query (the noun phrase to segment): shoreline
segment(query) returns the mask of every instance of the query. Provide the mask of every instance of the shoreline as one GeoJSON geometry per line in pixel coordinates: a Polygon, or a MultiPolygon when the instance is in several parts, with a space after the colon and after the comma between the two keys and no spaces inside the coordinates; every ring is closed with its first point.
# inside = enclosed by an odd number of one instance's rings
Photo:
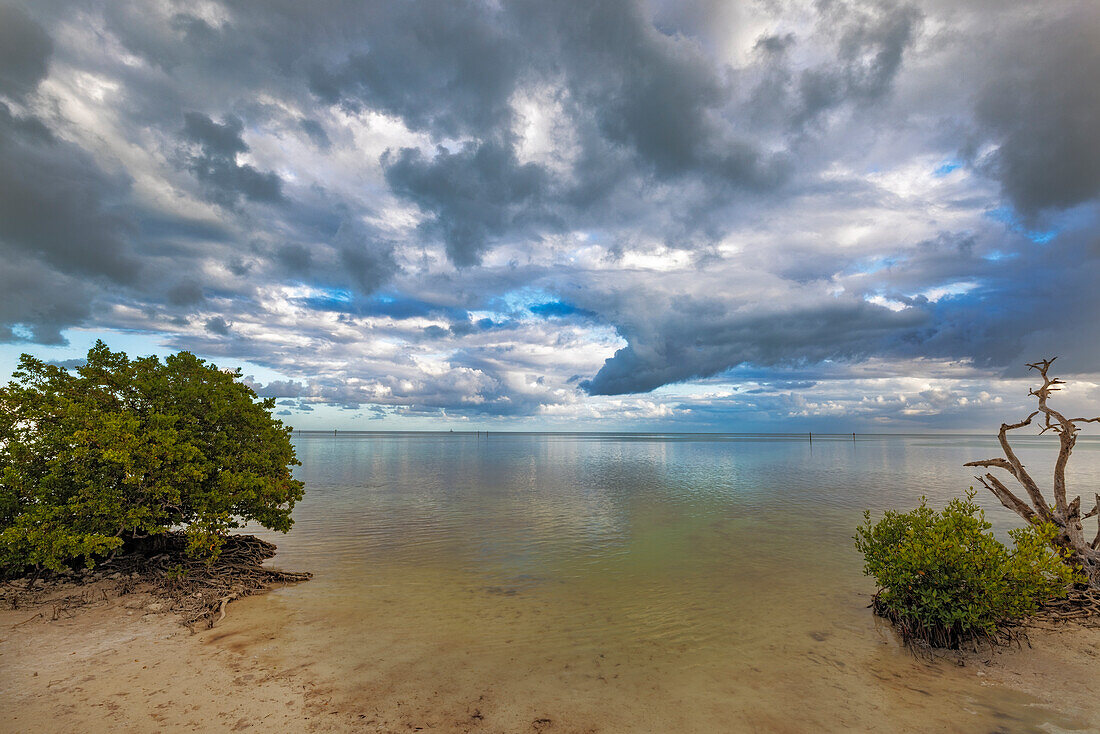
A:
{"type": "MultiPolygon", "coordinates": [[[[138,592],[81,608],[50,622],[49,608],[0,610],[0,730],[16,732],[89,732],[230,731],[391,732],[416,730],[416,720],[393,717],[365,706],[355,707],[313,668],[315,660],[301,659],[277,666],[266,653],[281,644],[280,628],[260,629],[269,594],[232,605],[245,607],[232,627],[248,626],[253,638],[247,645],[236,642],[218,626],[192,634],[174,614],[147,610],[156,597],[138,592]]],[[[1024,695],[1076,722],[1100,722],[1100,682],[1096,675],[1100,659],[1100,629],[1077,625],[1057,631],[1030,628],[1031,646],[963,654],[958,659],[981,684],[1024,695]]],[[[503,725],[490,707],[461,716],[446,715],[443,731],[518,731],[513,725],[503,725]]],[[[585,722],[563,719],[533,719],[527,731],[622,732],[613,720],[585,722]]],[[[890,721],[900,730],[923,731],[920,717],[890,721]]],[[[959,662],[950,654],[930,664],[953,667],[959,662]]],[[[1099,728],[1062,728],[1050,731],[1100,732],[1099,728]]],[[[888,700],[893,686],[883,683],[882,696],[888,700]]],[[[966,731],[966,720],[959,720],[959,731],[966,731]]]]}

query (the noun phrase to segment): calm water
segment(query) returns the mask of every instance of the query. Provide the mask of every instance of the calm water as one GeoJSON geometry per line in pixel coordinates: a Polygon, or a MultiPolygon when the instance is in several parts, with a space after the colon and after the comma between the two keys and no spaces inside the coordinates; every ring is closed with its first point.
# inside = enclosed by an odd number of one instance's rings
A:
{"type": "MultiPolygon", "coordinates": [[[[865,609],[872,591],[850,539],[864,509],[910,508],[923,493],[938,507],[974,482],[963,462],[998,455],[995,439],[965,436],[814,437],[657,434],[343,434],[303,434],[295,439],[307,492],[291,534],[272,536],[279,547],[278,566],[315,571],[314,581],[246,602],[219,630],[218,639],[265,657],[273,666],[306,668],[332,705],[379,729],[615,731],[787,731],[869,729],[893,722],[927,730],[1024,731],[1083,725],[1009,691],[982,685],[971,670],[941,662],[929,666],[900,649],[891,631],[865,609]]],[[[1100,486],[1100,443],[1085,438],[1074,455],[1071,489],[1100,486]]],[[[1044,476],[1056,449],[1052,440],[1021,437],[1017,444],[1025,464],[1044,476]]],[[[978,495],[999,533],[1019,523],[990,496],[978,495]]]]}

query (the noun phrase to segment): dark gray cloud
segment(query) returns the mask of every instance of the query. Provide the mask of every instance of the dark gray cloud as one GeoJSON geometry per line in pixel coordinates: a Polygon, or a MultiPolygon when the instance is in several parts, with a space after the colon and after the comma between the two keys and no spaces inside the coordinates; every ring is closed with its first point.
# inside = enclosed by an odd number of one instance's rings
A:
{"type": "Polygon", "coordinates": [[[120,282],[133,281],[140,265],[129,251],[128,240],[134,222],[119,205],[128,193],[129,183],[125,177],[104,173],[84,150],[56,137],[38,118],[18,116],[0,102],[0,242],[4,248],[43,258],[62,272],[101,276],[120,282]]]}
{"type": "Polygon", "coordinates": [[[21,9],[3,2],[0,6],[0,93],[17,99],[34,91],[46,75],[48,61],[53,49],[52,41],[43,28],[21,9]]]}
{"type": "Polygon", "coordinates": [[[506,233],[523,231],[525,225],[554,219],[545,202],[550,182],[546,169],[531,163],[520,165],[510,147],[496,142],[480,144],[468,143],[456,154],[439,147],[432,158],[425,157],[419,150],[407,148],[395,153],[388,151],[382,160],[388,182],[394,191],[416,201],[421,208],[433,213],[428,229],[440,232],[445,242],[448,255],[457,266],[475,265],[494,239],[506,233]]]}
{"type": "Polygon", "coordinates": [[[1021,359],[1043,354],[1059,354],[1075,365],[1089,365],[1100,357],[1100,326],[1077,315],[1100,312],[1100,294],[1088,285],[1100,277],[1100,240],[1088,231],[1062,236],[1042,250],[1032,249],[1010,259],[993,261],[978,257],[971,239],[941,237],[917,244],[912,255],[895,268],[876,270],[867,286],[890,284],[885,296],[896,304],[897,311],[856,298],[840,297],[775,311],[760,303],[731,309],[728,299],[681,296],[661,304],[660,296],[650,295],[643,306],[633,298],[602,306],[603,313],[616,313],[620,331],[628,344],[608,359],[592,379],[579,383],[591,395],[611,395],[646,392],[666,384],[713,376],[741,365],[789,369],[828,362],[857,363],[876,356],[905,359],[967,360],[992,370],[1016,373],[1021,359]],[[904,295],[917,285],[916,277],[947,282],[981,271],[984,285],[952,296],[904,295]],[[1072,274],[1064,271],[1063,262],[1075,262],[1072,274]]]}
{"type": "Polygon", "coordinates": [[[878,104],[889,98],[906,57],[920,36],[923,25],[923,11],[911,3],[829,1],[814,4],[819,13],[815,33],[767,33],[758,37],[753,48],[753,64],[737,71],[741,84],[748,90],[746,117],[760,134],[774,136],[776,131],[793,135],[795,139],[822,131],[830,124],[830,114],[857,112],[867,114],[878,104]],[[807,52],[819,57],[824,51],[825,59],[807,64],[805,60],[807,52]]]}
{"type": "Polygon", "coordinates": [[[365,228],[357,226],[350,222],[345,222],[337,232],[334,238],[334,245],[338,248],[341,267],[354,285],[363,293],[371,293],[389,281],[398,269],[393,252],[393,244],[382,240],[365,228]]]}
{"type": "MultiPolygon", "coordinates": [[[[0,341],[20,340],[49,344],[64,343],[62,329],[84,322],[91,314],[95,289],[88,281],[99,281],[102,287],[134,283],[141,266],[129,248],[135,222],[121,206],[130,189],[126,176],[107,174],[82,148],[59,138],[34,114],[17,112],[0,100],[0,259],[4,260],[0,281],[0,341]]],[[[0,92],[18,100],[33,93],[45,75],[53,44],[42,28],[19,9],[0,4],[0,92]]]]}
{"type": "Polygon", "coordinates": [[[1003,189],[1017,207],[1031,216],[1045,210],[1062,209],[1095,199],[1100,195],[1100,147],[1096,143],[1096,121],[1100,119],[1100,46],[1097,35],[1100,25],[1100,6],[1086,2],[1062,18],[1037,20],[1026,44],[1012,44],[997,53],[990,77],[978,94],[975,117],[984,138],[998,147],[979,163],[1002,183],[1003,189]]]}
{"type": "Polygon", "coordinates": [[[324,103],[379,110],[398,116],[411,128],[428,130],[444,138],[478,134],[505,126],[512,115],[508,100],[530,60],[520,40],[510,27],[509,8],[495,9],[483,2],[432,0],[419,3],[382,3],[363,6],[357,20],[360,33],[356,49],[334,66],[317,60],[309,66],[309,87],[324,103]]]}
{"type": "Polygon", "coordinates": [[[242,197],[252,201],[274,203],[282,200],[282,182],[278,175],[270,172],[262,172],[250,165],[237,163],[236,156],[249,150],[242,137],[243,121],[231,115],[222,123],[216,123],[207,116],[196,112],[189,112],[184,115],[185,124],[183,130],[183,138],[198,145],[199,152],[189,157],[188,164],[190,169],[207,188],[213,200],[232,207],[242,197]]]}
{"type": "Polygon", "coordinates": [[[744,193],[776,190],[791,174],[792,164],[783,152],[767,151],[739,133],[723,114],[734,99],[727,72],[688,38],[663,35],[646,19],[644,7],[631,1],[570,4],[513,3],[497,11],[474,10],[457,19],[452,13],[403,15],[391,19],[412,41],[400,50],[434,44],[415,56],[430,59],[448,50],[447,42],[464,38],[469,23],[493,24],[462,44],[494,69],[475,83],[458,83],[468,67],[460,61],[415,67],[407,84],[382,95],[373,80],[391,47],[389,40],[358,60],[360,74],[349,74],[355,84],[339,86],[346,102],[349,88],[364,103],[371,100],[396,113],[410,126],[441,138],[464,134],[475,137],[455,151],[440,148],[430,157],[415,148],[388,152],[381,161],[393,191],[407,197],[430,215],[431,231],[441,237],[453,262],[471,266],[505,233],[529,237],[533,225],[551,233],[570,223],[618,219],[616,190],[689,177],[744,193]],[[508,104],[519,91],[553,96],[560,108],[561,124],[575,131],[577,151],[570,171],[519,159],[515,112],[508,104]],[[491,53],[478,45],[490,36],[494,43],[491,53]],[[410,101],[409,89],[423,92],[410,101]]]}
{"type": "Polygon", "coordinates": [[[803,123],[847,101],[865,104],[875,102],[888,93],[901,66],[904,54],[914,40],[922,21],[922,13],[914,5],[889,2],[862,5],[831,1],[818,3],[824,11],[820,21],[828,33],[837,35],[836,63],[805,70],[799,75],[797,84],[800,107],[794,118],[796,122],[803,123]]]}
{"type": "Polygon", "coordinates": [[[205,321],[204,327],[207,331],[215,335],[226,336],[230,334],[230,324],[220,317],[211,317],[205,321]]]}
{"type": "Polygon", "coordinates": [[[183,280],[170,288],[166,294],[166,299],[169,304],[176,306],[189,306],[202,302],[204,297],[202,286],[198,283],[192,280],[183,280]]]}
{"type": "Polygon", "coordinates": [[[925,324],[927,315],[915,310],[896,312],[858,300],[847,299],[772,312],[740,314],[728,312],[725,302],[683,297],[660,311],[663,319],[646,319],[623,329],[629,344],[615,353],[590,381],[581,382],[581,387],[594,396],[646,392],[666,384],[710,376],[745,363],[761,366],[812,364],[827,360],[852,361],[885,351],[888,342],[925,324]]]}
{"type": "Polygon", "coordinates": [[[733,99],[726,73],[691,38],[663,34],[646,18],[644,6],[635,2],[600,2],[570,4],[520,3],[521,27],[533,35],[536,28],[549,29],[551,55],[563,73],[562,83],[568,89],[582,122],[591,119],[607,145],[629,147],[638,157],[640,163],[662,176],[678,176],[688,173],[712,173],[721,179],[752,188],[773,188],[785,173],[781,161],[772,161],[751,142],[741,139],[720,113],[733,99]]]}
{"type": "Polygon", "coordinates": [[[706,404],[687,398],[609,397],[689,381],[706,387],[751,378],[752,388],[713,401],[714,410],[811,414],[837,409],[834,387],[862,370],[973,370],[956,391],[947,384],[862,413],[877,420],[892,410],[953,411],[1032,350],[1051,350],[1077,361],[1096,359],[1095,296],[1100,165],[1092,129],[1100,114],[1097,4],[1084,0],[1050,4],[871,0],[733,3],[634,0],[388,3],[218,0],[198,6],[131,0],[108,3],[44,0],[0,5],[0,340],[60,343],[68,326],[129,329],[224,360],[245,359],[284,375],[266,387],[293,399],[292,412],[316,405],[368,406],[372,416],[550,416],[663,420],[673,410],[716,416],[706,404]]]}
{"type": "Polygon", "coordinates": [[[0,342],[19,341],[53,345],[66,343],[62,333],[62,329],[84,322],[91,314],[91,290],[78,279],[62,274],[38,261],[30,259],[18,253],[4,253],[0,278],[0,342]]]}
{"type": "Polygon", "coordinates": [[[312,261],[312,257],[309,249],[299,244],[289,243],[278,248],[274,254],[276,260],[280,263],[288,270],[300,274],[305,274],[310,268],[312,261]]]}

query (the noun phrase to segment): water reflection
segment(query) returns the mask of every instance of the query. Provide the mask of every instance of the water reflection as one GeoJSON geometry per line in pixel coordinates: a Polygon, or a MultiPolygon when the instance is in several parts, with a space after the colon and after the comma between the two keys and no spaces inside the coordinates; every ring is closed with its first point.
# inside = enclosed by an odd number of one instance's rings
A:
{"type": "MultiPolygon", "coordinates": [[[[884,681],[895,687],[893,705],[919,710],[928,688],[954,689],[971,712],[1019,710],[1014,716],[1049,722],[1058,718],[1010,695],[984,690],[954,673],[915,664],[865,610],[870,589],[850,540],[863,509],[908,508],[923,494],[940,506],[973,483],[964,461],[998,455],[996,441],[985,437],[814,436],[786,436],[627,434],[349,434],[296,436],[307,492],[290,535],[277,537],[280,565],[316,571],[315,581],[276,595],[295,623],[286,630],[286,652],[319,662],[348,697],[383,679],[377,665],[391,671],[386,685],[423,704],[423,717],[439,706],[419,686],[451,686],[458,698],[495,692],[500,707],[522,695],[541,702],[592,695],[592,714],[611,730],[629,730],[641,715],[696,731],[733,716],[769,727],[766,708],[789,694],[807,705],[799,727],[830,720],[870,726],[869,711],[882,713],[884,681]],[[657,709],[637,703],[657,691],[668,703],[657,709]],[[908,693],[894,683],[910,675],[918,684],[908,693]],[[602,679],[603,695],[587,691],[602,679]]],[[[1070,479],[1083,488],[1100,484],[1099,442],[1083,438],[1070,479]]],[[[1054,446],[1044,438],[1018,441],[1020,457],[1039,475],[1052,463],[1054,446]]],[[[992,497],[977,497],[1001,533],[1019,522],[992,497]]]]}

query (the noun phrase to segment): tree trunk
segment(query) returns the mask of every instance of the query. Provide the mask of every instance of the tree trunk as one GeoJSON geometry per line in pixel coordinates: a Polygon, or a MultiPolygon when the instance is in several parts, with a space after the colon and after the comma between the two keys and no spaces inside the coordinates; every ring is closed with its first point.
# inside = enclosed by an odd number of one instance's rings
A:
{"type": "Polygon", "coordinates": [[[1043,379],[1042,386],[1028,392],[1038,400],[1038,409],[1021,422],[1013,424],[1002,424],[998,436],[1005,457],[969,462],[965,466],[1003,469],[1012,475],[1024,490],[1029,501],[1024,501],[991,473],[975,477],[1007,507],[1031,523],[1050,522],[1059,530],[1054,544],[1068,552],[1068,561],[1081,567],[1093,588],[1100,588],[1100,494],[1096,494],[1096,504],[1088,513],[1081,515],[1081,496],[1068,501],[1065,473],[1081,423],[1100,422],[1100,418],[1068,418],[1046,404],[1050,396],[1064,381],[1047,376],[1054,358],[1027,365],[1031,369],[1037,370],[1043,379]],[[1059,436],[1059,451],[1053,474],[1053,507],[1048,503],[1043,493],[1014,452],[1008,440],[1008,432],[1031,424],[1033,418],[1041,414],[1043,418],[1040,434],[1050,431],[1059,436]],[[1097,518],[1098,531],[1092,540],[1086,537],[1083,520],[1097,518]]]}

